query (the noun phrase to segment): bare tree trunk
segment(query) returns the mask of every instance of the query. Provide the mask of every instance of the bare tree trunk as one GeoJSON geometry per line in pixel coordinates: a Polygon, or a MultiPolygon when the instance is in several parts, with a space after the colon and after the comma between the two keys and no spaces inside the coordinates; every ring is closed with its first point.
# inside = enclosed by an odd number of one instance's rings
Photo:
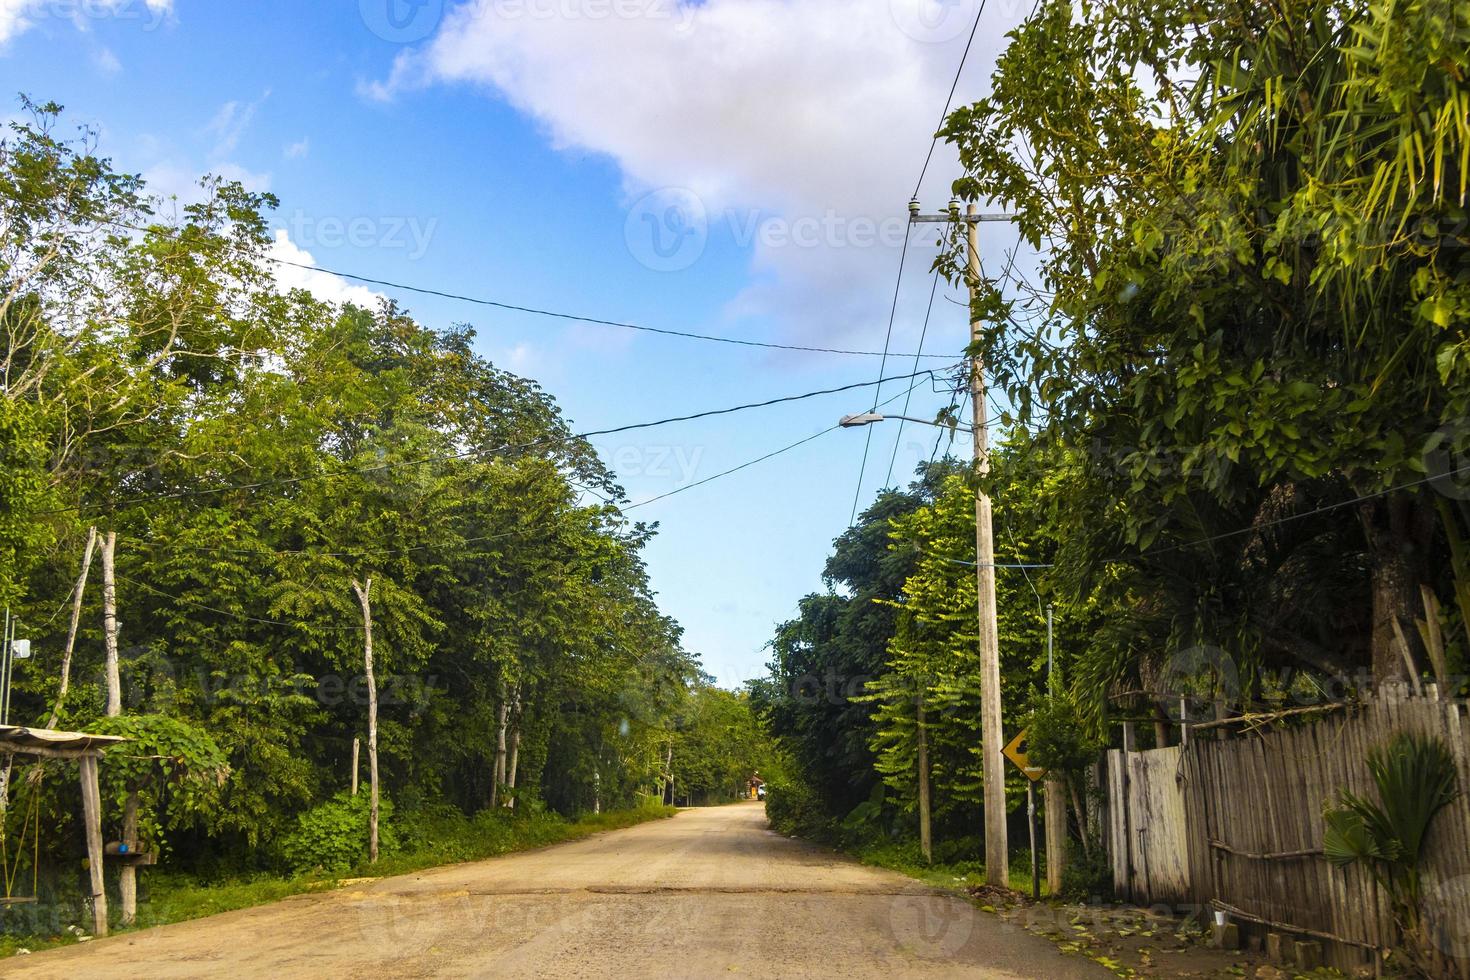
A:
{"type": "Polygon", "coordinates": [[[601,806],[600,783],[601,779],[600,770],[600,759],[599,764],[594,770],[594,814],[600,814],[601,810],[601,806]]]}
{"type": "MultiPolygon", "coordinates": [[[[514,709],[515,722],[511,737],[507,777],[507,786],[509,790],[514,791],[517,786],[518,763],[522,729],[522,714],[520,696],[518,686],[515,698],[514,709]]],[[[516,807],[516,794],[512,792],[506,804],[512,808],[516,807]]]]}
{"type": "Polygon", "coordinates": [[[364,662],[369,700],[368,711],[368,749],[370,776],[369,843],[369,859],[371,864],[378,860],[379,840],[379,775],[377,741],[377,697],[374,673],[370,593],[372,580],[369,576],[361,586],[355,579],[350,583],[360,602],[364,625],[364,662]]]}
{"type": "MultiPolygon", "coordinates": [[[[85,587],[97,541],[97,530],[93,525],[88,532],[79,576],[73,590],[71,614],[67,638],[59,671],[60,675],[57,698],[45,728],[56,729],[69,687],[70,672],[75,643],[78,632],[85,587]]],[[[8,809],[8,793],[13,767],[14,754],[6,754],[3,770],[0,774],[0,815],[8,809]]],[[[39,785],[43,768],[38,766],[33,769],[30,778],[32,785],[39,785]]]]}
{"type": "Polygon", "coordinates": [[[352,796],[356,796],[359,788],[360,759],[360,738],[354,737],[352,745],[352,753],[350,785],[352,796]]]}
{"type": "Polygon", "coordinates": [[[1080,834],[1084,857],[1090,859],[1091,853],[1090,836],[1085,812],[1082,805],[1082,801],[1074,779],[1067,779],[1073,806],[1081,833],[1080,834]]]}
{"type": "Polygon", "coordinates": [[[500,703],[497,712],[497,733],[490,804],[492,808],[498,806],[500,801],[500,789],[505,782],[507,771],[507,731],[510,708],[510,704],[502,688],[500,703]]]}
{"type": "Polygon", "coordinates": [[[918,796],[921,851],[926,862],[932,862],[930,778],[930,769],[924,699],[921,691],[917,699],[918,779],[918,796]]]}
{"type": "Polygon", "coordinates": [[[121,714],[121,700],[118,655],[118,626],[116,614],[115,556],[116,540],[116,531],[109,530],[102,541],[101,554],[103,579],[104,633],[106,688],[106,716],[115,717],[121,714]]]}
{"type": "Polygon", "coordinates": [[[666,785],[668,798],[667,804],[671,806],[675,805],[674,794],[674,783],[672,765],[672,761],[673,743],[671,738],[668,744],[666,754],[665,767],[666,785]]]}
{"type": "MultiPolygon", "coordinates": [[[[119,887],[122,906],[121,925],[132,925],[136,918],[136,884],[137,868],[130,858],[122,862],[119,874],[119,887]]],[[[129,792],[124,809],[122,833],[122,841],[129,855],[136,853],[138,838],[138,791],[134,789],[129,792]]]]}
{"type": "Polygon", "coordinates": [[[1156,705],[1154,709],[1154,716],[1153,725],[1155,741],[1155,748],[1169,747],[1169,720],[1161,708],[1156,705]]]}
{"type": "Polygon", "coordinates": [[[56,702],[46,727],[53,730],[58,723],[69,687],[71,665],[83,603],[84,592],[97,540],[97,530],[94,526],[89,528],[79,575],[73,592],[71,614],[67,638],[60,667],[60,677],[56,702]]]}
{"type": "MultiPolygon", "coordinates": [[[[1422,608],[1420,591],[1433,532],[1433,511],[1411,494],[1402,492],[1362,503],[1360,513],[1372,563],[1372,602],[1371,660],[1375,684],[1406,680],[1406,656],[1400,649],[1395,627],[1409,635],[1415,635],[1411,627],[1422,608]]],[[[1410,650],[1408,659],[1413,659],[1414,651],[1410,650]]]]}

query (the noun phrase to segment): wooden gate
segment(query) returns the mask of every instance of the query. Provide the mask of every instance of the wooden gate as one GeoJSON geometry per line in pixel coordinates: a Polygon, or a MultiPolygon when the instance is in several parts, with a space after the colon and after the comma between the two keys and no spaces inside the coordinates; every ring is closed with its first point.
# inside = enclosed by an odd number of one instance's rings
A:
{"type": "Polygon", "coordinates": [[[1124,804],[1109,806],[1109,849],[1112,859],[1115,892],[1139,904],[1184,903],[1192,895],[1184,796],[1181,785],[1181,750],[1178,746],[1139,752],[1108,751],[1108,798],[1124,804]]]}

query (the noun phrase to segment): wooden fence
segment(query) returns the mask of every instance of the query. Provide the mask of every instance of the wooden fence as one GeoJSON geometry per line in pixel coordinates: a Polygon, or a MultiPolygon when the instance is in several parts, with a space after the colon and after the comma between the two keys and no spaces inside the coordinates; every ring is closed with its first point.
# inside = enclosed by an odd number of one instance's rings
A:
{"type": "Polygon", "coordinates": [[[1417,731],[1440,736],[1456,757],[1461,795],[1435,819],[1425,850],[1424,908],[1439,949],[1454,960],[1460,977],[1470,979],[1470,724],[1465,703],[1388,688],[1369,701],[1328,710],[1312,721],[1252,729],[1236,734],[1192,728],[1186,745],[1140,752],[1110,751],[1108,762],[1109,845],[1118,894],[1140,904],[1183,903],[1206,905],[1248,925],[1323,941],[1329,964],[1356,967],[1394,942],[1394,926],[1387,895],[1362,867],[1336,868],[1323,858],[1324,808],[1343,789],[1377,799],[1366,763],[1367,751],[1398,732],[1417,731]]]}

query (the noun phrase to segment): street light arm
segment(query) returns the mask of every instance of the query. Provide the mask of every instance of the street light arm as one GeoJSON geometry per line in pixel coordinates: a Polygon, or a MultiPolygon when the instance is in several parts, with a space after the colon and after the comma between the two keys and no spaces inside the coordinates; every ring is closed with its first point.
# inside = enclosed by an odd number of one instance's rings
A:
{"type": "Polygon", "coordinates": [[[860,427],[890,419],[894,419],[964,432],[974,432],[971,427],[955,423],[944,422],[902,415],[885,415],[873,412],[844,416],[839,422],[839,426],[846,428],[860,427]]]}

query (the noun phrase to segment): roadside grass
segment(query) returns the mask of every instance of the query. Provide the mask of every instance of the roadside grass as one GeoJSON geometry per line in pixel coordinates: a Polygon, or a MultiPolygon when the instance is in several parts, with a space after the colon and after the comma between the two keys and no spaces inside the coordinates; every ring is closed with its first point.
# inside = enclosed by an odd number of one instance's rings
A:
{"type": "MultiPolygon", "coordinates": [[[[917,842],[877,844],[858,849],[854,854],[862,863],[897,871],[933,887],[959,891],[969,887],[984,885],[987,879],[984,860],[969,860],[925,862],[917,842]]],[[[1031,893],[1030,858],[1028,852],[1012,854],[1008,870],[1009,888],[1028,897],[1031,893]]],[[[1043,898],[1050,897],[1042,869],[1041,893],[1043,898]]]]}
{"type": "MultiPolygon", "coordinates": [[[[295,876],[263,874],[208,881],[165,871],[145,870],[139,878],[148,898],[139,901],[137,925],[125,928],[112,923],[111,934],[189,920],[268,903],[306,893],[330,890],[357,879],[385,877],[548,846],[675,815],[677,808],[648,803],[640,807],[588,815],[574,821],[544,813],[513,816],[508,813],[484,813],[471,817],[449,812],[406,816],[398,829],[403,843],[398,851],[382,856],[376,864],[361,863],[345,874],[326,874],[319,871],[295,876]]],[[[60,913],[58,932],[12,932],[8,923],[0,938],[0,957],[74,944],[92,938],[78,927],[86,918],[80,910],[60,913]]],[[[117,899],[110,889],[109,906],[115,920],[117,899]]]]}

